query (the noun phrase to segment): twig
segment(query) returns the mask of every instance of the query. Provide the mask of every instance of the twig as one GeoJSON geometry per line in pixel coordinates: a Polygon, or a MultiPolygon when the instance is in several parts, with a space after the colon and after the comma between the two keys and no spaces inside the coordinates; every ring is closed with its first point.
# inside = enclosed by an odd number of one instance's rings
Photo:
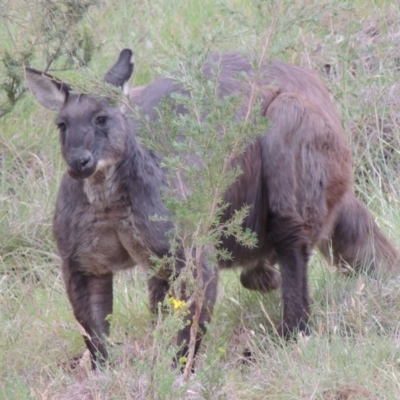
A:
{"type": "Polygon", "coordinates": [[[57,57],[58,57],[62,47],[63,43],[61,42],[60,42],[58,47],[54,54],[53,55],[48,62],[44,70],[45,73],[47,73],[51,65],[57,57]]]}
{"type": "MultiPolygon", "coordinates": [[[[195,291],[192,297],[194,301],[195,305],[195,312],[193,316],[191,316],[192,320],[190,332],[190,336],[188,350],[187,359],[183,376],[184,381],[187,382],[190,376],[194,363],[195,351],[197,335],[199,326],[199,322],[204,301],[204,291],[203,278],[202,259],[203,249],[202,247],[196,250],[196,282],[195,291]]],[[[200,231],[201,225],[201,221],[197,227],[194,237],[197,237],[200,231]]],[[[191,253],[186,256],[190,257],[192,253],[193,249],[193,242],[191,247],[190,252],[191,253]]]]}

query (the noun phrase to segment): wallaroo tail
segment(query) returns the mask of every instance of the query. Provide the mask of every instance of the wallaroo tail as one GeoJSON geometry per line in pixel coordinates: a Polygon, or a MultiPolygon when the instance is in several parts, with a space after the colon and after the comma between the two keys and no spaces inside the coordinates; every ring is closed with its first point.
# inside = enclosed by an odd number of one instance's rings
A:
{"type": "MultiPolygon", "coordinates": [[[[307,269],[312,250],[316,247],[335,264],[349,263],[354,269],[399,271],[399,255],[377,226],[366,207],[359,202],[353,192],[351,152],[328,92],[316,74],[308,70],[280,62],[265,63],[255,75],[253,62],[240,53],[212,54],[202,71],[205,78],[216,80],[220,96],[240,96],[241,101],[250,101],[248,94],[255,85],[262,116],[270,120],[270,127],[247,147],[243,153],[231,163],[243,172],[224,194],[226,206],[220,223],[230,220],[236,211],[246,206],[250,209],[242,227],[253,231],[257,238],[257,247],[244,247],[233,237],[224,237],[219,245],[229,251],[231,259],[218,262],[221,268],[242,268],[241,282],[247,289],[264,291],[281,288],[283,303],[283,319],[278,331],[285,338],[298,331],[308,332],[309,306],[308,277],[307,269]]],[[[161,194],[170,189],[165,170],[161,168],[162,156],[144,146],[138,138],[140,123],[107,98],[76,93],[64,82],[34,69],[26,68],[28,86],[40,104],[57,112],[56,122],[59,132],[62,155],[66,164],[55,208],[53,230],[62,262],[62,269],[66,288],[75,316],[86,332],[84,339],[91,354],[93,367],[107,359],[106,337],[109,333],[109,316],[113,308],[113,275],[118,271],[140,265],[150,270],[149,288],[151,309],[155,311],[168,293],[171,283],[186,267],[183,255],[178,248],[174,268],[155,269],[152,259],[170,255],[169,235],[175,228],[161,194]]],[[[157,107],[164,98],[176,93],[187,94],[182,85],[170,78],[160,77],[147,86],[129,90],[131,100],[151,119],[158,118],[157,107]]],[[[216,299],[218,276],[217,271],[209,266],[209,257],[205,256],[200,260],[205,293],[195,350],[198,350],[216,299]]],[[[124,49],[115,65],[105,74],[105,82],[122,89],[130,79],[133,69],[132,50],[124,49]]],[[[190,330],[190,324],[178,333],[179,356],[187,355],[190,330]]],[[[188,111],[179,105],[174,112],[185,115],[188,111]]],[[[243,118],[243,107],[232,118],[236,120],[243,118]]],[[[188,294],[182,288],[181,299],[188,299],[188,294]]],[[[188,317],[190,321],[196,310],[192,307],[188,317]]],[[[182,188],[173,186],[174,193],[182,188]]]]}
{"type": "Polygon", "coordinates": [[[398,268],[400,260],[398,252],[382,232],[376,223],[368,210],[355,196],[351,191],[344,196],[336,219],[329,240],[323,240],[318,246],[321,252],[330,262],[339,267],[352,268],[355,272],[364,271],[374,274],[380,273],[393,275],[398,273],[398,268]]]}

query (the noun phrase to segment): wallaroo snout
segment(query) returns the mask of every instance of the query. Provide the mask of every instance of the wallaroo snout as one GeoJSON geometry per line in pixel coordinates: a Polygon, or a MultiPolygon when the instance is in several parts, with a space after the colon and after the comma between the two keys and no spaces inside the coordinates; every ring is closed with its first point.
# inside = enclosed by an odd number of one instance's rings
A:
{"type": "Polygon", "coordinates": [[[92,175],[96,168],[96,163],[95,165],[91,152],[87,151],[89,150],[74,149],[69,151],[65,158],[68,165],[68,171],[71,177],[76,178],[86,178],[92,175]]]}
{"type": "MultiPolygon", "coordinates": [[[[263,291],[281,287],[283,304],[283,319],[278,331],[286,338],[297,330],[308,331],[309,303],[307,267],[312,250],[316,247],[334,264],[348,263],[358,270],[366,266],[371,272],[378,269],[397,270],[400,256],[380,230],[367,209],[356,197],[353,191],[351,153],[342,130],[341,123],[326,89],[316,74],[308,70],[279,62],[266,63],[255,75],[251,62],[241,53],[212,54],[202,70],[206,79],[217,79],[220,97],[248,93],[250,85],[256,84],[262,115],[270,119],[270,127],[246,148],[243,154],[232,162],[243,172],[224,194],[227,205],[220,223],[230,219],[235,212],[247,205],[250,210],[242,225],[256,234],[257,246],[253,248],[244,247],[231,236],[224,238],[221,245],[231,253],[231,259],[218,262],[221,268],[242,267],[241,282],[248,289],[263,291]],[[271,267],[279,264],[281,277],[271,267]],[[219,64],[217,77],[211,65],[219,64]]],[[[109,334],[109,316],[112,312],[112,285],[114,273],[138,265],[153,269],[152,258],[170,254],[168,233],[174,228],[161,193],[168,189],[166,173],[160,166],[161,156],[143,146],[137,139],[138,123],[106,99],[76,93],[65,83],[33,69],[25,68],[28,85],[39,103],[58,112],[56,123],[59,129],[62,153],[68,167],[62,179],[56,206],[53,229],[60,255],[66,288],[75,316],[86,332],[84,339],[94,362],[107,359],[105,336],[109,334]],[[154,214],[165,218],[153,219],[154,214]]],[[[163,98],[177,92],[186,93],[181,86],[170,78],[160,77],[146,87],[131,91],[131,99],[151,119],[158,118],[154,110],[163,98]]],[[[205,299],[200,316],[196,350],[199,346],[215,302],[218,277],[204,256],[202,264],[205,299]]],[[[174,272],[158,269],[148,283],[151,308],[155,311],[168,292],[171,282],[185,267],[184,257],[177,257],[174,272]]],[[[133,70],[132,52],[126,49],[121,52],[118,62],[104,76],[108,84],[122,88],[130,78],[133,70]]],[[[183,356],[187,353],[190,330],[189,324],[179,332],[177,340],[183,356]]],[[[186,113],[185,108],[176,108],[176,113],[186,113]]]]}

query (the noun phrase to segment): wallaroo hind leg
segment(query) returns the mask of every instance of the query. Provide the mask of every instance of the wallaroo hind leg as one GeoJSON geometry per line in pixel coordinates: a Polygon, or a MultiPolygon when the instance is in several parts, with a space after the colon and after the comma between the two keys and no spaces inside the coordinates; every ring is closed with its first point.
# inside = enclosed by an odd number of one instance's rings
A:
{"type": "Polygon", "coordinates": [[[72,305],[74,314],[77,320],[85,330],[84,341],[91,354],[92,368],[95,369],[98,362],[102,363],[106,360],[108,355],[105,340],[109,333],[110,325],[107,316],[112,314],[113,292],[112,294],[113,287],[112,283],[113,279],[112,274],[98,275],[87,275],[78,270],[76,265],[64,262],[63,267],[63,274],[69,299],[72,305]]]}
{"type": "Polygon", "coordinates": [[[309,312],[308,271],[308,264],[312,248],[307,237],[303,231],[304,229],[301,222],[296,222],[295,218],[291,218],[274,215],[271,219],[271,232],[280,267],[282,283],[283,319],[278,331],[283,338],[289,339],[294,332],[298,331],[308,334],[309,330],[308,324],[309,312]]]}
{"type": "Polygon", "coordinates": [[[278,289],[281,284],[281,276],[279,270],[270,264],[268,260],[260,261],[255,267],[251,268],[246,268],[241,272],[240,279],[242,285],[246,288],[250,290],[254,290],[262,292],[266,292],[278,289]]]}
{"type": "Polygon", "coordinates": [[[276,254],[280,269],[282,282],[283,320],[279,329],[282,336],[288,339],[295,330],[308,333],[309,304],[308,277],[308,263],[312,249],[318,242],[321,234],[335,207],[340,201],[351,181],[351,158],[347,146],[334,131],[335,127],[330,116],[325,114],[323,110],[303,96],[295,93],[284,93],[277,96],[269,106],[266,113],[271,122],[271,127],[262,139],[262,153],[268,197],[268,215],[267,226],[268,238],[276,254]]]}
{"type": "Polygon", "coordinates": [[[398,273],[400,266],[400,255],[379,228],[368,210],[355,196],[353,192],[348,192],[344,197],[341,205],[329,239],[322,241],[318,246],[323,255],[334,264],[340,267],[346,264],[358,271],[362,270],[372,273],[398,273]]]}

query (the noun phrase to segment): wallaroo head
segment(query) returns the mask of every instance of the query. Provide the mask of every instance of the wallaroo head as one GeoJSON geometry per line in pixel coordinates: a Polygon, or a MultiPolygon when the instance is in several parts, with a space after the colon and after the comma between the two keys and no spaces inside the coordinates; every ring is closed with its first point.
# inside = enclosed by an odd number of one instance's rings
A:
{"type": "MultiPolygon", "coordinates": [[[[125,119],[119,108],[114,108],[108,99],[89,95],[74,93],[69,85],[45,73],[27,67],[25,70],[28,86],[40,104],[47,108],[59,112],[55,121],[59,130],[63,156],[67,164],[70,176],[76,179],[84,179],[91,176],[106,166],[114,164],[123,158],[126,138],[125,119]]],[[[121,51],[118,61],[104,76],[105,82],[116,87],[123,88],[130,78],[133,71],[133,55],[131,50],[125,49],[121,51]]]]}

